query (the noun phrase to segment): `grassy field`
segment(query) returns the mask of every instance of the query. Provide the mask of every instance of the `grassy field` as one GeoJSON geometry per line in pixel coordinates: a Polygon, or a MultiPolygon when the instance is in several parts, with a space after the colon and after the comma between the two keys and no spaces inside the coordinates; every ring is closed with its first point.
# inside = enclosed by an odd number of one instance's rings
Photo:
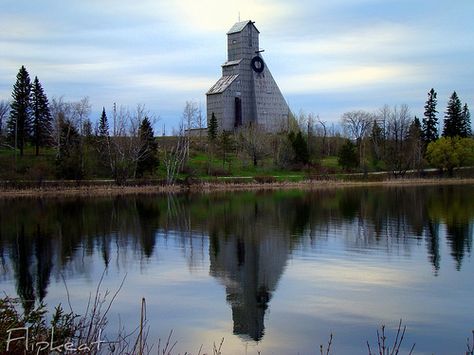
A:
{"type": "Polygon", "coordinates": [[[42,148],[39,156],[36,156],[34,147],[27,146],[24,151],[24,155],[21,157],[18,150],[16,155],[14,149],[0,149],[0,179],[6,180],[17,179],[35,179],[41,177],[45,179],[55,179],[55,151],[51,148],[42,148]]]}
{"type": "MultiPolygon", "coordinates": [[[[299,170],[287,170],[275,168],[271,158],[267,158],[259,161],[258,166],[254,166],[250,161],[241,160],[233,154],[229,154],[224,163],[222,157],[215,155],[210,156],[205,153],[197,151],[191,151],[190,157],[188,163],[180,177],[192,176],[204,179],[219,177],[240,177],[273,176],[280,180],[299,180],[307,175],[305,171],[299,170]]],[[[56,166],[55,162],[56,152],[53,148],[45,148],[40,151],[40,155],[36,157],[34,147],[26,147],[23,156],[16,154],[13,149],[0,148],[0,180],[35,180],[40,179],[47,180],[56,179],[56,166]]],[[[163,164],[159,164],[154,174],[153,178],[165,178],[166,174],[165,168],[163,164]]],[[[337,165],[337,157],[330,157],[323,160],[321,164],[332,168],[337,165]]],[[[92,171],[87,174],[86,178],[110,178],[110,176],[98,176],[96,171],[92,171]]]]}
{"type": "MultiPolygon", "coordinates": [[[[205,182],[213,182],[243,183],[247,182],[268,183],[289,182],[296,183],[306,180],[329,181],[339,180],[352,181],[378,181],[390,178],[389,173],[384,174],[378,173],[363,176],[354,171],[350,175],[339,166],[337,156],[331,156],[323,157],[306,167],[296,166],[286,169],[278,168],[272,156],[268,156],[258,161],[258,165],[254,166],[253,161],[244,155],[234,151],[223,156],[222,151],[208,154],[202,146],[196,144],[191,147],[188,161],[177,178],[183,181],[193,179],[205,182]]],[[[14,149],[0,148],[0,180],[5,187],[5,181],[16,182],[31,182],[25,186],[40,186],[45,180],[61,180],[57,173],[56,158],[56,150],[52,148],[42,148],[40,155],[36,157],[34,147],[28,145],[24,151],[24,155],[15,154],[14,149]]],[[[84,174],[79,185],[94,185],[98,182],[105,180],[113,180],[113,176],[107,166],[101,165],[96,149],[91,146],[86,151],[83,160],[84,174]]],[[[148,181],[157,184],[166,179],[166,171],[163,161],[163,152],[161,151],[158,156],[160,162],[152,175],[149,173],[140,180],[129,180],[129,184],[142,185],[148,181]]],[[[409,178],[420,177],[440,177],[437,172],[419,174],[413,172],[403,177],[409,178]]],[[[474,175],[472,169],[457,172],[457,176],[461,178],[469,178],[474,175]]],[[[160,146],[163,150],[164,145],[174,145],[172,137],[167,137],[162,143],[160,137],[160,146]]],[[[381,166],[369,166],[368,173],[383,170],[381,166]]],[[[23,185],[18,185],[19,189],[23,185]]]]}

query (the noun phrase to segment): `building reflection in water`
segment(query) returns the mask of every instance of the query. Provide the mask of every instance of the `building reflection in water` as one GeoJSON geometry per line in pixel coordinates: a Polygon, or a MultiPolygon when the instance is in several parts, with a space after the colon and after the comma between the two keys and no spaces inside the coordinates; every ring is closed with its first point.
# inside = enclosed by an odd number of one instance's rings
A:
{"type": "Polygon", "coordinates": [[[353,252],[367,253],[408,254],[424,240],[428,260],[432,264],[434,276],[439,274],[442,258],[452,257],[457,270],[461,270],[466,254],[470,255],[472,249],[474,206],[473,187],[432,187],[428,188],[352,189],[306,192],[296,192],[151,196],[84,199],[79,198],[50,200],[36,199],[0,200],[0,281],[13,283],[26,311],[45,298],[51,280],[92,274],[93,259],[102,260],[104,266],[128,270],[131,263],[140,263],[145,269],[149,260],[158,254],[157,238],[175,238],[190,268],[207,263],[207,254],[204,246],[208,240],[210,273],[225,287],[227,300],[232,310],[233,330],[236,335],[258,341],[263,338],[265,330],[265,316],[291,253],[297,248],[314,248],[323,238],[329,238],[330,230],[346,231],[336,236],[341,246],[353,252]],[[448,245],[449,253],[442,253],[442,244],[448,245]]]}
{"type": "Polygon", "coordinates": [[[219,279],[226,289],[227,299],[232,309],[233,328],[234,334],[247,336],[256,341],[261,340],[264,334],[264,323],[265,313],[273,293],[276,289],[278,281],[282,274],[288,257],[288,240],[284,238],[276,238],[270,235],[258,235],[250,233],[248,234],[231,236],[225,239],[211,239],[210,258],[211,262],[210,269],[211,275],[219,279]],[[219,250],[214,254],[212,250],[219,250]],[[218,248],[214,243],[219,243],[218,248]]]}

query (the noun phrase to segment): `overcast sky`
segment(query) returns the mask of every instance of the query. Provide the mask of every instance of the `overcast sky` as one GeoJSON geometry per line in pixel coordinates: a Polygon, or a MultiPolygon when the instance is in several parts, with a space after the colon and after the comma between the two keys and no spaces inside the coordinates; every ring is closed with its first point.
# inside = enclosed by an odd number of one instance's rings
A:
{"type": "Polygon", "coordinates": [[[237,1],[215,0],[137,0],[133,1],[111,0],[0,0],[0,100],[9,100],[17,71],[24,64],[31,77],[38,76],[49,98],[64,96],[65,101],[73,101],[88,96],[93,107],[92,119],[96,121],[103,105],[109,113],[114,103],[131,107],[144,103],[152,115],[160,117],[157,131],[165,124],[168,132],[178,121],[187,100],[199,101],[205,111],[205,93],[221,75],[221,65],[226,59],[226,33],[239,18],[253,20],[260,32],[260,43],[266,63],[293,111],[318,114],[322,120],[338,122],[344,112],[356,109],[375,110],[385,104],[393,105],[408,104],[413,114],[421,117],[428,92],[432,86],[438,93],[438,112],[441,120],[450,94],[455,90],[474,112],[474,0],[468,0],[243,0],[237,1]]]}

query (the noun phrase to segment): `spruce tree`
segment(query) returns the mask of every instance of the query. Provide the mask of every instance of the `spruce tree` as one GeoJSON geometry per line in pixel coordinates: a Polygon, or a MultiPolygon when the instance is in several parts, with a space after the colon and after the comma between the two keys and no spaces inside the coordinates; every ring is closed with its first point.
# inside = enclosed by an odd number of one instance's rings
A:
{"type": "Polygon", "coordinates": [[[16,78],[17,78],[13,88],[10,114],[10,118],[8,124],[8,131],[10,140],[15,144],[15,148],[20,148],[20,156],[23,156],[24,147],[30,135],[31,129],[31,83],[29,75],[25,67],[23,65],[19,71],[16,78]]]}
{"type": "Polygon", "coordinates": [[[109,130],[108,120],[106,115],[105,108],[103,108],[101,116],[99,122],[96,134],[97,136],[96,148],[99,154],[99,165],[103,170],[104,172],[108,169],[109,165],[113,159],[112,154],[110,147],[109,130]]]}
{"type": "Polygon", "coordinates": [[[422,164],[423,146],[421,138],[422,138],[422,132],[420,120],[415,116],[409,127],[408,132],[406,139],[406,144],[404,148],[405,150],[404,154],[405,160],[411,161],[411,168],[420,168],[422,164]]]}
{"type": "Polygon", "coordinates": [[[384,135],[385,135],[382,129],[378,123],[377,120],[374,120],[371,133],[370,135],[370,139],[372,144],[372,148],[373,160],[376,162],[382,159],[384,154],[385,139],[384,135]]]}
{"type": "Polygon", "coordinates": [[[463,120],[462,114],[463,114],[461,102],[455,91],[454,91],[449,100],[445,114],[443,133],[443,137],[448,137],[461,136],[462,132],[463,120]]]}
{"type": "Polygon", "coordinates": [[[294,153],[295,153],[295,162],[298,163],[307,164],[309,161],[309,155],[307,143],[302,134],[300,130],[296,135],[292,132],[290,132],[289,137],[289,139],[292,145],[294,153]]]}
{"type": "Polygon", "coordinates": [[[212,113],[210,121],[209,119],[208,130],[208,138],[210,142],[215,142],[216,138],[217,140],[218,130],[218,124],[217,119],[213,111],[212,113]]]}
{"type": "Polygon", "coordinates": [[[222,155],[222,164],[223,168],[225,167],[225,163],[228,162],[228,152],[231,151],[232,147],[234,144],[233,136],[231,132],[229,131],[223,130],[220,135],[219,138],[219,144],[221,149],[222,155]]]}
{"type": "Polygon", "coordinates": [[[81,162],[81,138],[78,131],[71,122],[71,121],[60,118],[58,123],[59,129],[59,151],[56,159],[57,177],[67,179],[82,179],[84,175],[81,162]]]}
{"type": "Polygon", "coordinates": [[[33,127],[33,140],[36,150],[36,156],[39,156],[39,148],[48,144],[51,136],[52,117],[50,111],[47,97],[43,90],[42,86],[37,77],[36,76],[32,88],[32,95],[33,127]]]}
{"type": "Polygon", "coordinates": [[[415,116],[413,121],[412,122],[409,127],[408,134],[409,137],[416,137],[420,138],[422,135],[422,129],[421,124],[419,119],[415,116]]]}
{"type": "Polygon", "coordinates": [[[436,109],[437,99],[437,94],[433,88],[428,92],[428,98],[426,102],[424,107],[425,111],[424,112],[424,116],[422,126],[422,137],[423,141],[426,145],[433,141],[435,141],[438,137],[438,130],[437,128],[438,124],[438,120],[436,116],[438,112],[436,109]]]}
{"type": "Polygon", "coordinates": [[[84,137],[86,140],[90,140],[93,135],[93,132],[92,123],[90,119],[86,118],[83,123],[82,128],[82,133],[84,137]]]}
{"type": "Polygon", "coordinates": [[[137,162],[137,166],[136,175],[139,177],[143,176],[146,171],[152,174],[154,170],[158,163],[158,160],[156,156],[157,152],[157,144],[155,139],[154,134],[153,128],[149,119],[145,115],[145,117],[140,124],[139,129],[139,136],[141,147],[140,146],[139,157],[137,162]]]}
{"type": "Polygon", "coordinates": [[[358,160],[357,148],[355,144],[350,141],[352,140],[346,139],[345,143],[341,147],[338,153],[338,163],[343,169],[347,170],[355,168],[359,165],[358,160]]]}
{"type": "Polygon", "coordinates": [[[469,109],[467,104],[466,103],[463,107],[462,116],[461,135],[461,137],[465,138],[471,136],[471,127],[470,114],[469,109]]]}
{"type": "Polygon", "coordinates": [[[105,138],[109,137],[109,128],[107,116],[105,110],[104,106],[103,109],[99,122],[98,133],[98,137],[101,138],[105,138]]]}
{"type": "Polygon", "coordinates": [[[0,102],[0,144],[1,144],[4,134],[4,126],[6,121],[4,120],[9,116],[10,104],[10,103],[6,101],[2,100],[0,102]]]}

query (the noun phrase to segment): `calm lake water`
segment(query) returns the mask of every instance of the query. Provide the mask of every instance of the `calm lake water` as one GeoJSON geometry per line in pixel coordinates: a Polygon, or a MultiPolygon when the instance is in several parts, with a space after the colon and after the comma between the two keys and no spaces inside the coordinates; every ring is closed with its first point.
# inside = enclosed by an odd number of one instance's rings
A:
{"type": "Polygon", "coordinates": [[[463,354],[466,349],[466,340],[474,326],[474,265],[472,255],[474,212],[474,186],[447,186],[442,187],[352,188],[311,192],[296,191],[223,193],[203,195],[159,195],[87,198],[0,200],[0,290],[20,297],[25,308],[31,307],[29,300],[44,301],[50,306],[67,303],[66,281],[74,311],[82,314],[90,293],[94,293],[101,274],[106,270],[102,288],[116,291],[125,275],[126,280],[110,312],[107,333],[114,333],[120,322],[131,330],[139,323],[141,298],[146,297],[151,339],[166,338],[172,329],[177,352],[197,353],[202,343],[204,352],[212,352],[212,344],[224,339],[223,354],[319,354],[319,345],[327,343],[331,332],[334,336],[332,349],[335,354],[367,354],[367,339],[376,348],[376,329],[385,323],[392,340],[400,318],[407,325],[404,352],[416,341],[415,354],[463,354]]]}

